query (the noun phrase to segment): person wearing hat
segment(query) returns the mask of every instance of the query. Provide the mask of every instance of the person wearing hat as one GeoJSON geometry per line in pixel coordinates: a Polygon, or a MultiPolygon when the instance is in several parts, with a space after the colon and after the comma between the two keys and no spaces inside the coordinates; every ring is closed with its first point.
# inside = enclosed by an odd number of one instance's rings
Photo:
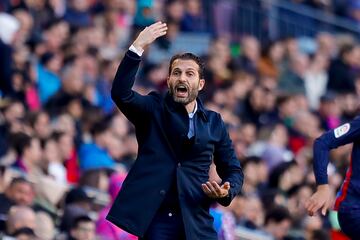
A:
{"type": "Polygon", "coordinates": [[[118,195],[107,216],[109,221],[126,231],[147,240],[184,239],[195,240],[199,239],[216,240],[218,235],[213,227],[213,218],[209,212],[210,206],[216,202],[224,206],[228,206],[241,189],[243,181],[243,174],[227,130],[220,114],[206,109],[198,97],[198,92],[204,87],[205,81],[203,77],[203,63],[199,57],[191,53],[187,53],[175,55],[170,61],[169,74],[167,80],[168,91],[165,96],[153,91],[145,97],[132,90],[144,48],[160,37],[166,35],[167,27],[165,23],[157,22],[145,28],[138,36],[126,53],[118,69],[113,83],[111,92],[112,98],[118,107],[135,126],[137,139],[139,147],[137,159],[127,176],[118,195]],[[209,181],[209,169],[213,161],[215,165],[222,182],[209,181]]]}

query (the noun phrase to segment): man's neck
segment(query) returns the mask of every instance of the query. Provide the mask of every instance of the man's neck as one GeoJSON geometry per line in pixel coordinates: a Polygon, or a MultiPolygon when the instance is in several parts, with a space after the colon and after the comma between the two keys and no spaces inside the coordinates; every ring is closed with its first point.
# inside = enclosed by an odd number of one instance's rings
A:
{"type": "Polygon", "coordinates": [[[195,100],[191,102],[186,105],[185,106],[186,109],[188,113],[193,113],[195,109],[196,104],[196,100],[195,100]]]}

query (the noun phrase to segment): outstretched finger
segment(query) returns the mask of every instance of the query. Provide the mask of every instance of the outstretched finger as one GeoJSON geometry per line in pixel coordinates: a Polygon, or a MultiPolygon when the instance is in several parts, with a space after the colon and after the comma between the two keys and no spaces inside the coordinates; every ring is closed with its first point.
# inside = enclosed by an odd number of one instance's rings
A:
{"type": "Polygon", "coordinates": [[[210,189],[213,194],[216,194],[216,191],[212,184],[208,181],[209,182],[206,182],[207,187],[210,189]]]}
{"type": "Polygon", "coordinates": [[[166,30],[164,31],[160,31],[156,33],[156,37],[159,37],[164,35],[168,32],[166,30]]]}
{"type": "Polygon", "coordinates": [[[156,24],[149,26],[150,30],[158,31],[159,30],[163,29],[167,29],[167,25],[166,23],[162,23],[160,24],[156,24]]]}
{"type": "Polygon", "coordinates": [[[211,183],[217,194],[221,195],[222,191],[222,190],[218,184],[214,181],[211,182],[211,183]]]}
{"type": "Polygon", "coordinates": [[[328,203],[325,203],[321,210],[322,215],[325,216],[328,208],[328,203]]]}
{"type": "Polygon", "coordinates": [[[309,209],[311,213],[315,214],[322,206],[322,205],[316,202],[310,207],[312,208],[309,209]]]}
{"type": "Polygon", "coordinates": [[[166,24],[161,22],[162,21],[158,21],[148,26],[148,28],[155,28],[164,24],[166,24]]]}
{"type": "Polygon", "coordinates": [[[206,184],[202,184],[202,188],[205,193],[207,194],[211,194],[211,191],[206,184]]]}

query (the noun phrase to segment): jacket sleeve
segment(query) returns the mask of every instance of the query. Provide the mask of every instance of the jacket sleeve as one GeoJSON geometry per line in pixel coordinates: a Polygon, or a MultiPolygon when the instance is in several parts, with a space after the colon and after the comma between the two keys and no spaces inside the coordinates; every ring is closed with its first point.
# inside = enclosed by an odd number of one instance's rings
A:
{"type": "Polygon", "coordinates": [[[148,115],[152,110],[155,105],[155,95],[151,94],[144,96],[132,90],[135,81],[135,77],[139,67],[141,60],[140,56],[133,52],[128,50],[125,55],[119,66],[117,71],[112,85],[111,94],[112,99],[117,106],[132,123],[136,123],[140,119],[142,119],[148,115]]]}
{"type": "Polygon", "coordinates": [[[313,163],[314,173],[317,185],[328,183],[327,168],[329,161],[328,155],[330,150],[349,143],[356,141],[360,136],[360,118],[358,117],[352,121],[344,124],[336,128],[325,133],[315,140],[313,147],[314,158],[313,163]]]}
{"type": "Polygon", "coordinates": [[[221,136],[220,140],[215,144],[214,155],[214,162],[216,166],[216,170],[218,174],[222,180],[222,185],[226,182],[230,182],[230,188],[229,193],[227,197],[217,199],[217,202],[224,206],[228,206],[231,202],[234,197],[240,192],[243,184],[243,179],[244,177],[240,162],[237,158],[230,138],[228,132],[224,123],[219,114],[219,128],[221,136]]]}

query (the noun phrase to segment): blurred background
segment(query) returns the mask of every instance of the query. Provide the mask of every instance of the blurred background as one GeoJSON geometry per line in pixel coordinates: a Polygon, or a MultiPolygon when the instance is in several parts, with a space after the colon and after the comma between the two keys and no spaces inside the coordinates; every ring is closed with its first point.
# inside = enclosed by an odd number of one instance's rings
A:
{"type": "MultiPolygon", "coordinates": [[[[211,212],[220,239],[296,239],[301,240],[346,239],[339,230],[336,213],[331,211],[325,216],[308,217],[303,205],[316,188],[312,168],[312,143],[322,132],[335,128],[359,114],[360,80],[360,0],[119,0],[1,0],[0,5],[0,230],[2,239],[74,239],[81,240],[102,239],[115,240],[137,239],[112,225],[104,219],[127,173],[136,159],[137,145],[133,127],[114,105],[110,97],[110,89],[118,64],[134,38],[144,27],[158,20],[168,23],[168,33],[145,50],[135,89],[144,95],[152,90],[165,91],[169,58],[176,53],[186,51],[200,55],[206,63],[206,85],[200,96],[208,108],[220,112],[226,123],[245,174],[245,181],[242,193],[234,199],[230,207],[226,208],[214,205],[211,212]]],[[[339,189],[349,163],[350,144],[331,151],[328,172],[334,198],[339,189]]],[[[212,167],[210,179],[219,179],[212,167]]]]}

